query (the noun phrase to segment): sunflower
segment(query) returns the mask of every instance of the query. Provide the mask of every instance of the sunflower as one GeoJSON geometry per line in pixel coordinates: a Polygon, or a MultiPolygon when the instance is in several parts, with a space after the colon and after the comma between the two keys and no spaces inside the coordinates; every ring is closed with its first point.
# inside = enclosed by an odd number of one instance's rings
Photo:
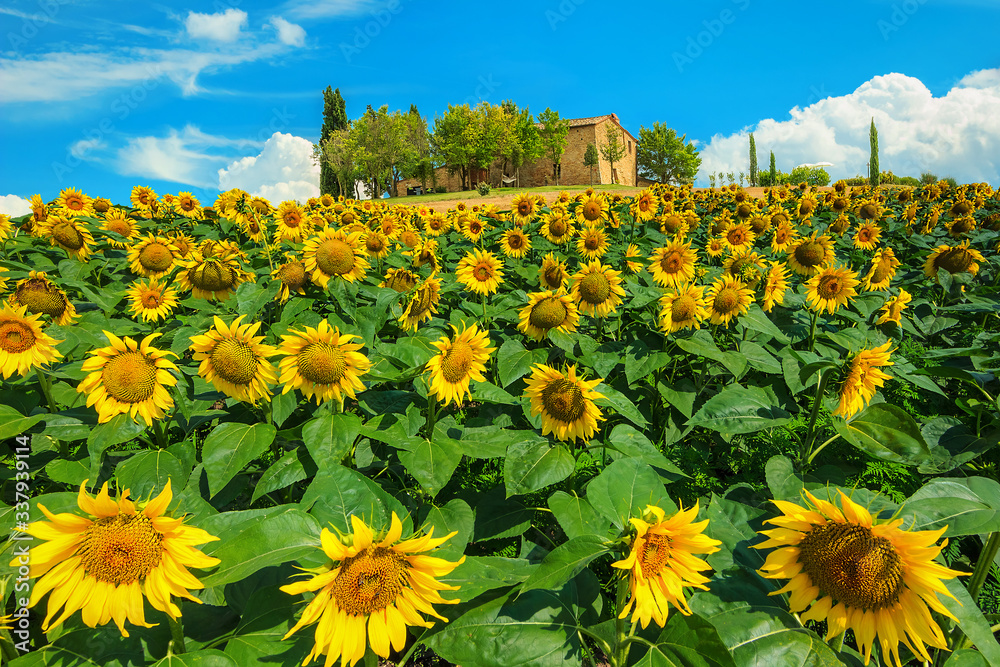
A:
{"type": "Polygon", "coordinates": [[[28,279],[23,279],[18,282],[8,300],[12,306],[25,306],[29,314],[44,314],[51,317],[53,323],[62,326],[69,324],[77,317],[77,311],[64,292],[48,279],[45,272],[30,271],[28,279]]]}
{"type": "Polygon", "coordinates": [[[87,394],[87,407],[95,406],[99,416],[99,423],[106,423],[119,414],[129,414],[134,421],[140,415],[147,426],[151,426],[154,419],[161,419],[174,403],[167,389],[177,384],[177,379],[169,372],[179,368],[166,357],[174,353],[153,348],[150,342],[160,334],[151,334],[138,343],[130,337],[120,338],[107,331],[103,331],[111,345],[91,351],[88,359],[83,362],[82,371],[89,373],[78,385],[77,392],[87,394]]]}
{"type": "Polygon", "coordinates": [[[566,263],[555,258],[555,256],[550,251],[545,257],[539,270],[539,281],[541,286],[550,290],[560,290],[569,278],[566,263]]]}
{"type": "Polygon", "coordinates": [[[872,260],[871,267],[863,279],[863,283],[867,291],[883,290],[888,288],[901,262],[895,257],[894,252],[891,248],[884,248],[876,252],[872,260]]]}
{"type": "Polygon", "coordinates": [[[782,305],[784,300],[784,296],[789,286],[788,277],[789,277],[788,270],[782,262],[771,261],[765,277],[763,304],[762,308],[764,312],[769,312],[773,309],[774,305],[782,305]]]}
{"type": "Polygon", "coordinates": [[[451,227],[451,222],[444,213],[432,212],[425,218],[425,230],[428,235],[436,237],[448,232],[451,227]]]}
{"type": "Polygon", "coordinates": [[[310,273],[312,282],[325,290],[331,278],[338,277],[348,282],[364,279],[369,265],[364,256],[364,251],[361,246],[361,233],[357,232],[348,233],[343,230],[335,230],[328,228],[306,240],[303,249],[303,255],[306,271],[310,273]]]}
{"type": "MultiPolygon", "coordinates": [[[[124,637],[129,637],[124,622],[140,627],[154,627],[145,621],[143,596],[155,608],[175,620],[181,616],[180,608],[171,600],[172,596],[185,598],[201,604],[188,590],[204,588],[187,568],[209,568],[221,562],[201,552],[194,546],[219,539],[201,529],[183,524],[183,519],[163,515],[173,498],[169,478],[160,494],[146,502],[134,503],[129,497],[129,488],[123,491],[117,501],[110,498],[107,481],[93,499],[86,491],[86,480],[81,484],[77,500],[78,507],[86,516],[69,513],[54,514],[38,503],[48,521],[31,522],[24,531],[45,543],[29,550],[30,577],[39,579],[32,589],[29,607],[34,607],[49,593],[48,604],[42,630],[47,633],[80,609],[84,624],[92,628],[114,621],[124,637]]],[[[15,558],[12,567],[20,563],[15,558]]]]}
{"type": "Polygon", "coordinates": [[[271,278],[280,281],[281,287],[276,298],[280,303],[286,303],[294,292],[301,295],[305,295],[305,286],[308,281],[307,273],[304,262],[291,253],[285,253],[286,262],[277,267],[271,274],[271,278]]]}
{"type": "Polygon", "coordinates": [[[514,228],[504,232],[500,240],[501,251],[508,257],[519,259],[523,257],[531,248],[531,244],[530,240],[524,232],[519,228],[514,228]]]}
{"type": "Polygon", "coordinates": [[[660,329],[666,333],[672,333],[687,328],[699,329],[702,321],[709,316],[708,303],[704,295],[704,287],[687,284],[676,286],[675,291],[669,292],[660,298],[660,329]]]}
{"type": "Polygon", "coordinates": [[[826,235],[818,236],[815,231],[811,236],[802,238],[790,243],[787,249],[787,261],[790,268],[800,276],[812,276],[817,274],[825,267],[832,263],[835,257],[832,238],[826,235]]]}
{"type": "Polygon", "coordinates": [[[586,226],[601,226],[608,222],[609,214],[609,206],[608,201],[600,194],[594,193],[586,196],[576,208],[576,216],[579,223],[586,226]]]}
{"type": "Polygon", "coordinates": [[[575,331],[579,321],[578,310],[571,297],[567,293],[548,291],[528,294],[528,303],[520,312],[520,321],[517,327],[520,331],[538,341],[544,340],[549,331],[555,329],[565,333],[575,331]]]}
{"type": "Polygon", "coordinates": [[[636,244],[630,243],[628,245],[624,255],[626,268],[630,273],[637,273],[643,270],[643,263],[635,260],[644,258],[640,250],[636,244]]]}
{"type": "Polygon", "coordinates": [[[111,208],[103,214],[104,222],[100,228],[104,231],[114,233],[124,237],[125,241],[119,241],[109,236],[107,240],[112,247],[120,249],[126,249],[138,237],[138,227],[135,221],[129,217],[126,211],[120,208],[111,208]]]}
{"type": "Polygon", "coordinates": [[[706,296],[709,306],[710,323],[717,325],[721,324],[727,327],[733,319],[748,312],[749,308],[754,299],[752,290],[746,287],[742,281],[727,275],[723,275],[710,286],[706,296]]]}
{"type": "Polygon", "coordinates": [[[759,573],[766,578],[790,580],[782,589],[771,594],[790,593],[789,607],[796,614],[810,607],[800,618],[827,622],[827,640],[851,629],[867,666],[876,637],[881,645],[883,664],[889,664],[889,653],[897,667],[903,667],[898,653],[900,640],[922,661],[932,661],[924,644],[943,649],[948,647],[943,632],[930,614],[931,609],[956,621],[937,596],[938,591],[953,598],[941,581],[963,575],[934,561],[948,541],[935,545],[947,527],[934,531],[901,530],[904,519],[897,518],[877,523],[871,512],[839,492],[840,508],[806,491],[806,506],[779,500],[772,501],[783,514],[766,522],[778,527],[761,533],[769,539],[754,546],[758,549],[780,547],[769,554],[759,573]]]}
{"type": "Polygon", "coordinates": [[[690,226],[685,217],[679,213],[671,211],[665,211],[659,218],[659,229],[666,235],[682,237],[690,231],[690,226]]]}
{"type": "Polygon", "coordinates": [[[431,275],[420,285],[415,288],[401,315],[398,320],[399,325],[405,330],[416,331],[420,323],[431,318],[438,312],[437,306],[440,301],[441,281],[437,278],[431,275]]]}
{"type": "Polygon", "coordinates": [[[5,380],[15,373],[23,377],[32,369],[40,367],[57,360],[63,356],[54,346],[60,342],[43,332],[39,314],[27,315],[25,306],[18,306],[7,304],[0,309],[0,372],[5,380]]]}
{"type": "Polygon", "coordinates": [[[235,213],[233,219],[236,224],[246,235],[252,242],[262,245],[266,245],[270,234],[266,222],[255,213],[244,214],[242,213],[235,213]]]}
{"type": "Polygon", "coordinates": [[[358,378],[370,369],[371,363],[365,355],[359,352],[364,344],[351,341],[359,336],[340,333],[338,329],[332,329],[326,320],[321,320],[317,328],[306,327],[305,331],[289,330],[289,335],[282,335],[282,343],[275,354],[286,356],[279,364],[280,375],[278,382],[284,385],[282,395],[298,388],[307,399],[315,397],[317,405],[332,398],[342,403],[345,395],[354,399],[356,390],[364,391],[364,386],[358,378]]]}
{"type": "Polygon", "coordinates": [[[92,217],[96,217],[96,212],[93,207],[93,199],[79,190],[72,188],[67,188],[60,191],[60,196],[56,199],[55,204],[58,213],[64,216],[73,217],[83,216],[92,217]]]}
{"type": "Polygon", "coordinates": [[[429,375],[429,392],[446,406],[453,401],[457,404],[468,394],[471,398],[470,381],[484,382],[485,364],[496,348],[491,347],[487,331],[480,331],[475,323],[471,328],[465,328],[464,323],[462,330],[452,324],[454,335],[451,340],[444,336],[432,344],[440,351],[426,363],[426,371],[429,375]]]}
{"type": "Polygon", "coordinates": [[[195,243],[193,238],[182,232],[179,231],[165,238],[167,241],[174,246],[181,259],[187,259],[195,249],[195,243]]]}
{"type": "Polygon", "coordinates": [[[693,281],[695,268],[697,263],[697,251],[691,248],[691,243],[685,243],[681,240],[673,240],[667,246],[655,249],[650,258],[651,262],[649,269],[656,283],[664,287],[677,287],[693,281]]]}
{"type": "Polygon", "coordinates": [[[818,205],[817,199],[811,195],[805,195],[799,200],[795,211],[798,218],[803,221],[808,219],[815,211],[818,205]]]}
{"type": "MultiPolygon", "coordinates": [[[[850,225],[850,220],[846,214],[841,214],[828,226],[827,231],[829,234],[841,236],[847,231],[850,225]]],[[[855,239],[857,239],[856,235],[855,239]]]]}
{"type": "Polygon", "coordinates": [[[968,215],[961,217],[951,219],[944,224],[950,237],[957,239],[966,236],[976,229],[977,224],[975,219],[972,215],[968,215]]]}
{"type": "Polygon", "coordinates": [[[412,250],[403,251],[402,255],[411,257],[412,267],[418,269],[426,264],[430,264],[434,272],[437,272],[439,268],[439,261],[437,255],[439,244],[435,238],[425,239],[412,250]]]}
{"type": "Polygon", "coordinates": [[[134,208],[149,210],[155,205],[158,199],[158,195],[150,188],[146,186],[134,186],[130,194],[130,201],[134,208]]]}
{"type": "Polygon", "coordinates": [[[219,317],[214,316],[214,327],[204,334],[191,337],[190,349],[194,351],[193,359],[201,362],[198,373],[201,377],[212,383],[217,390],[239,400],[252,403],[270,396],[268,385],[277,382],[274,366],[266,359],[277,354],[276,348],[262,343],[264,336],[254,336],[263,322],[241,324],[242,316],[238,317],[228,326],[219,317]]]}
{"type": "Polygon", "coordinates": [[[535,196],[528,193],[520,193],[514,197],[511,203],[511,211],[514,223],[520,226],[531,223],[537,215],[538,206],[535,196]]]}
{"type": "Polygon", "coordinates": [[[843,267],[830,266],[823,269],[815,275],[806,283],[807,289],[806,295],[809,307],[817,312],[835,313],[840,307],[848,305],[851,299],[857,296],[856,288],[860,283],[855,272],[843,267]]]}
{"type": "Polygon", "coordinates": [[[894,322],[897,326],[901,326],[902,311],[906,309],[908,305],[912,300],[912,296],[905,290],[901,288],[897,296],[889,298],[880,309],[882,313],[876,322],[879,325],[890,322],[894,322]]]}
{"type": "Polygon", "coordinates": [[[406,269],[398,268],[388,268],[384,281],[379,284],[380,287],[387,287],[399,293],[405,293],[410,291],[416,284],[419,276],[406,269]]]}
{"type": "Polygon", "coordinates": [[[127,291],[127,295],[130,301],[130,309],[134,316],[140,318],[146,322],[155,322],[166,319],[178,305],[177,291],[165,285],[160,284],[154,277],[145,281],[141,280],[136,281],[127,291]]]}
{"type": "Polygon", "coordinates": [[[573,224],[573,219],[561,208],[556,208],[542,216],[542,226],[540,232],[547,240],[558,245],[562,245],[570,241],[576,235],[576,230],[573,224]]]}
{"type": "Polygon", "coordinates": [[[612,567],[630,572],[630,597],[618,618],[626,618],[632,611],[632,623],[640,622],[644,629],[653,621],[661,627],[665,626],[670,604],[685,615],[690,615],[691,611],[685,599],[683,588],[690,587],[706,590],[709,579],[700,573],[713,568],[695,555],[717,553],[721,542],[704,535],[704,531],[709,521],[694,522],[699,510],[698,502],[686,511],[682,507],[673,515],[665,520],[665,512],[660,507],[647,505],[642,518],[631,518],[630,523],[637,530],[625,559],[612,563],[612,567]]]}
{"type": "Polygon", "coordinates": [[[132,272],[146,278],[157,278],[164,277],[175,267],[177,260],[181,258],[182,254],[172,240],[160,235],[147,234],[146,238],[141,238],[129,248],[127,258],[132,272]]]}
{"type": "Polygon", "coordinates": [[[380,230],[374,230],[363,234],[361,238],[361,243],[367,256],[377,259],[381,259],[387,256],[390,252],[389,239],[380,230]]]}
{"type": "Polygon", "coordinates": [[[741,222],[736,224],[731,224],[723,230],[721,238],[730,252],[745,252],[751,250],[757,237],[750,227],[748,223],[741,222]]]}
{"type": "Polygon", "coordinates": [[[295,201],[283,201],[274,215],[277,225],[275,236],[276,241],[285,240],[297,243],[302,241],[309,231],[309,224],[304,211],[295,201]]]}
{"type": "MultiPolygon", "coordinates": [[[[194,220],[201,219],[203,215],[200,203],[190,192],[179,192],[175,201],[175,210],[186,218],[194,220]]],[[[255,209],[258,201],[258,200],[256,197],[253,201],[255,209]]]]}
{"type": "Polygon", "coordinates": [[[928,257],[924,264],[924,274],[929,278],[937,279],[937,273],[940,268],[953,275],[964,273],[977,274],[979,269],[979,263],[984,261],[983,255],[978,251],[969,247],[969,239],[956,246],[951,246],[944,244],[938,246],[928,257]]]}
{"type": "Polygon", "coordinates": [[[183,260],[184,269],[178,273],[176,281],[179,287],[185,291],[190,290],[195,298],[226,300],[232,296],[240,284],[254,281],[254,274],[243,271],[237,257],[227,252],[217,256],[203,257],[200,251],[194,251],[190,260],[183,260]]]}
{"type": "Polygon", "coordinates": [[[478,243],[489,227],[486,223],[479,218],[478,215],[464,213],[459,216],[458,220],[457,227],[463,237],[473,243],[478,243]]]}
{"type": "Polygon", "coordinates": [[[604,256],[608,249],[608,238],[603,228],[599,226],[589,226],[583,228],[576,242],[576,249],[583,259],[588,261],[597,260],[604,256]]]}
{"type": "Polygon", "coordinates": [[[468,253],[459,262],[456,269],[456,278],[471,291],[483,295],[495,294],[503,279],[502,263],[490,251],[474,250],[468,253]]]}
{"type": "Polygon", "coordinates": [[[752,290],[756,289],[767,269],[767,265],[763,257],[751,250],[732,255],[723,262],[724,273],[739,280],[752,290]]]}
{"type": "Polygon", "coordinates": [[[530,399],[532,416],[541,414],[543,436],[552,433],[561,441],[572,441],[578,438],[588,442],[598,430],[598,421],[605,420],[593,400],[604,397],[594,389],[604,379],[586,380],[576,377],[576,366],[570,366],[565,374],[546,365],[536,364],[527,383],[526,394],[530,399]]]}
{"type": "Polygon", "coordinates": [[[771,251],[777,254],[786,252],[792,244],[798,241],[798,232],[795,226],[791,222],[787,220],[776,224],[774,230],[771,242],[771,251]]]}
{"type": "Polygon", "coordinates": [[[881,227],[875,222],[869,221],[859,226],[853,238],[853,244],[855,248],[870,251],[875,249],[879,242],[882,231],[881,227]]]}
{"type": "Polygon", "coordinates": [[[705,251],[707,255],[712,258],[716,258],[726,253],[727,247],[723,239],[719,237],[712,237],[705,243],[705,251]]]}
{"type": "Polygon", "coordinates": [[[891,377],[878,368],[895,364],[890,359],[890,347],[892,342],[890,338],[884,345],[871,349],[864,349],[855,355],[841,385],[839,403],[833,414],[848,419],[861,410],[871,401],[877,390],[891,377]]]}
{"type": "Polygon", "coordinates": [[[324,527],[320,537],[323,552],[331,560],[308,580],[282,586],[282,592],[295,595],[310,591],[315,593],[299,620],[283,638],[287,638],[303,627],[318,621],[313,648],[303,665],[325,654],[325,665],[332,665],[339,656],[342,667],[352,667],[364,657],[367,645],[377,655],[387,658],[392,650],[400,651],[406,646],[406,626],[432,627],[434,623],[424,620],[422,613],[447,621],[434,610],[432,604],[454,604],[459,600],[444,600],[437,591],[458,589],[441,583],[434,577],[445,576],[466,559],[463,555],[456,563],[424,554],[454,536],[455,531],[441,538],[433,538],[433,527],[427,534],[401,541],[402,523],[393,511],[388,533],[378,541],[373,532],[356,514],[351,516],[353,536],[336,535],[324,527]]]}
{"type": "Polygon", "coordinates": [[[659,198],[650,189],[645,189],[636,194],[632,201],[630,209],[633,216],[637,221],[644,222],[653,219],[656,215],[657,210],[660,204],[659,198]]]}
{"type": "Polygon", "coordinates": [[[571,296],[582,313],[596,317],[606,317],[616,312],[617,306],[621,304],[625,293],[621,286],[620,272],[614,270],[609,266],[603,265],[599,260],[595,260],[582,267],[573,277],[573,283],[571,289],[571,296]]]}
{"type": "Polygon", "coordinates": [[[90,247],[95,243],[92,234],[83,222],[75,218],[54,214],[49,216],[44,223],[39,223],[38,228],[39,233],[49,238],[51,245],[60,247],[69,255],[81,261],[86,261],[92,252],[90,247]]]}

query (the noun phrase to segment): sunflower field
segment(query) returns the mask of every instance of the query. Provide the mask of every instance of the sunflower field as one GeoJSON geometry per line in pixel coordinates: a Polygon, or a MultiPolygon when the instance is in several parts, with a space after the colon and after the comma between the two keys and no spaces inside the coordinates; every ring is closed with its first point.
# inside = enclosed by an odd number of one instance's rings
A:
{"type": "Polygon", "coordinates": [[[0,486],[0,647],[3,665],[244,667],[254,665],[665,666],[1000,665],[1000,380],[1000,194],[984,184],[875,189],[835,187],[703,190],[658,186],[627,196],[590,190],[549,199],[523,192],[505,209],[461,203],[451,210],[324,197],[277,205],[235,189],[204,206],[189,193],[162,196],[140,185],[122,205],[69,188],[48,203],[36,194],[30,215],[0,219],[0,486]]]}

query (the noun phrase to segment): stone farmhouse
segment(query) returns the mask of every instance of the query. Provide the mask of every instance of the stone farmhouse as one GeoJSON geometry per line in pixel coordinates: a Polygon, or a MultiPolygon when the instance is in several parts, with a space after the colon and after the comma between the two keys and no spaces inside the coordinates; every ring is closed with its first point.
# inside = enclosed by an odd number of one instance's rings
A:
{"type": "MultiPolygon", "coordinates": [[[[588,144],[593,143],[600,147],[605,141],[606,129],[609,125],[619,132],[620,140],[626,149],[625,156],[612,167],[602,157],[593,169],[593,185],[617,184],[635,187],[638,183],[636,153],[637,139],[622,126],[616,114],[607,115],[573,119],[568,119],[570,125],[565,149],[559,167],[559,186],[578,185],[589,185],[591,181],[591,168],[584,165],[584,157],[588,144]]],[[[502,174],[499,164],[490,169],[471,170],[470,179],[473,189],[479,181],[489,180],[494,187],[517,187],[521,188],[555,186],[556,174],[551,160],[544,156],[538,160],[522,166],[517,174],[502,174]],[[517,182],[505,182],[512,176],[519,178],[517,182]]],[[[436,185],[446,187],[449,192],[461,191],[461,179],[459,173],[449,174],[444,166],[435,170],[436,185]]],[[[399,183],[399,195],[404,195],[408,188],[421,185],[418,179],[405,179],[399,183]]]]}

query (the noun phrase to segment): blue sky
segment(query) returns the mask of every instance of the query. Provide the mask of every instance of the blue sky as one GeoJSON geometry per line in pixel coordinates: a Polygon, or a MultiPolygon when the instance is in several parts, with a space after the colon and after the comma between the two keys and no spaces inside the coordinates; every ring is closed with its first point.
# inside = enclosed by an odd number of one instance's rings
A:
{"type": "Polygon", "coordinates": [[[745,0],[691,3],[577,0],[499,3],[315,0],[268,4],[246,0],[161,4],[121,1],[15,0],[0,8],[0,139],[6,158],[0,162],[0,195],[5,205],[39,192],[48,200],[65,186],[124,202],[133,184],[149,185],[159,192],[193,191],[209,200],[223,187],[240,186],[276,200],[307,196],[315,178],[307,144],[317,140],[322,119],[322,88],[339,86],[352,119],[369,105],[405,109],[413,102],[430,121],[450,104],[511,99],[537,113],[550,106],[566,118],[615,113],[633,134],[659,120],[700,143],[704,160],[698,183],[707,183],[708,172],[746,169],[746,131],[754,131],[763,165],[772,149],[785,172],[801,162],[832,161],[834,178],[864,172],[869,118],[874,116],[880,129],[883,169],[916,176],[922,170],[1000,186],[1000,51],[994,35],[1000,23],[1000,2],[922,0],[792,4],[745,0]]]}

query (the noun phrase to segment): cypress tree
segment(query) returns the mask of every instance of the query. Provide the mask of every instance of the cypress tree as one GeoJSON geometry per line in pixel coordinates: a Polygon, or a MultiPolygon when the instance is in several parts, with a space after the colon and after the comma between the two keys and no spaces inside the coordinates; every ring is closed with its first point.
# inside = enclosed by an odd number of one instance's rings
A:
{"type": "MultiPolygon", "coordinates": [[[[334,92],[329,85],[323,93],[324,101],[324,120],[321,131],[320,140],[321,145],[327,141],[334,131],[347,128],[348,124],[344,99],[337,88],[334,92]]],[[[330,194],[336,197],[342,195],[338,181],[332,167],[324,161],[321,161],[320,184],[320,194],[330,194]]]]}
{"type": "Polygon", "coordinates": [[[880,183],[880,175],[878,151],[878,135],[876,127],[872,118],[870,129],[870,146],[871,150],[869,166],[870,170],[870,175],[869,179],[870,183],[873,187],[878,187],[880,183]]]}
{"type": "Polygon", "coordinates": [[[775,159],[773,151],[770,151],[770,183],[771,187],[777,186],[777,173],[775,159]]]}
{"type": "Polygon", "coordinates": [[[749,138],[749,145],[750,163],[749,170],[750,186],[758,186],[758,168],[755,141],[753,133],[750,133],[749,138]]]}

